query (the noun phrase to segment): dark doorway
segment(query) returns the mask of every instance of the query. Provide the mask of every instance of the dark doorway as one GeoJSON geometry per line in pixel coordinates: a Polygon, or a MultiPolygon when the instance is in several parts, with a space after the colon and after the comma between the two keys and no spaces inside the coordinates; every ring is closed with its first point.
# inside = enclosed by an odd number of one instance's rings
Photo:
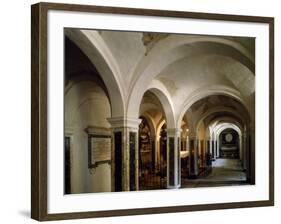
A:
{"type": "Polygon", "coordinates": [[[122,191],[122,133],[120,132],[115,132],[114,135],[114,139],[115,157],[115,179],[114,177],[115,185],[115,191],[118,192],[122,191]]]}
{"type": "Polygon", "coordinates": [[[238,159],[239,157],[239,137],[238,133],[234,129],[228,128],[221,132],[220,137],[219,135],[220,146],[219,151],[220,149],[220,158],[238,159]]]}

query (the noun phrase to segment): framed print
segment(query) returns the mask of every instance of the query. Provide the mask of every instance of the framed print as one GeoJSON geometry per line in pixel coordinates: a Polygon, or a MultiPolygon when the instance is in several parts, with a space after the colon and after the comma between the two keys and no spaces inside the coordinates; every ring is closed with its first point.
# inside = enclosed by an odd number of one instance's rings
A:
{"type": "Polygon", "coordinates": [[[48,3],[39,3],[32,6],[32,150],[32,218],[40,221],[51,220],[131,215],[266,206],[274,206],[274,18],[264,17],[185,12],[48,3]]]}

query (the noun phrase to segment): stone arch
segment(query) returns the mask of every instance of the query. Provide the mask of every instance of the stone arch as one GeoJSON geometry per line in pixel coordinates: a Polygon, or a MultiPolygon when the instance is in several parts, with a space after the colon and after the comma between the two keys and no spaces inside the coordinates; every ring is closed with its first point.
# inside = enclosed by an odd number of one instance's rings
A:
{"type": "MultiPolygon", "coordinates": [[[[133,101],[138,98],[138,93],[144,93],[147,85],[168,65],[186,56],[185,53],[177,53],[172,57],[170,54],[173,49],[179,48],[185,45],[205,42],[221,44],[228,46],[241,54],[244,59],[239,63],[247,64],[249,69],[253,72],[254,56],[250,54],[248,50],[239,43],[231,40],[218,37],[194,36],[189,37],[182,35],[176,35],[174,36],[169,36],[159,41],[140,62],[137,66],[134,72],[132,81],[130,85],[129,92],[128,100],[129,104],[133,101]],[[244,61],[247,60],[250,62],[248,64],[244,61]]],[[[128,114],[131,114],[130,109],[132,108],[128,108],[128,114]]],[[[239,60],[241,57],[235,57],[235,60],[239,60]]]]}
{"type": "MultiPolygon", "coordinates": [[[[230,114],[240,119],[245,124],[247,123],[246,119],[239,114],[232,112],[234,111],[230,108],[222,106],[218,106],[220,107],[216,107],[209,110],[205,113],[202,115],[201,119],[196,122],[196,130],[198,130],[199,126],[203,120],[212,114],[219,112],[222,112],[230,114]]],[[[238,125],[241,126],[241,125],[242,124],[238,125]]]]}
{"type": "MultiPolygon", "coordinates": [[[[133,75],[134,79],[132,84],[132,88],[137,83],[140,76],[144,76],[151,77],[151,80],[158,74],[153,66],[150,66],[151,61],[164,61],[164,57],[170,53],[174,49],[179,48],[185,45],[200,43],[206,42],[209,43],[213,43],[222,44],[230,47],[239,52],[244,56],[249,59],[251,63],[254,63],[254,56],[250,54],[250,52],[243,46],[239,43],[235,42],[235,41],[223,38],[211,36],[195,36],[176,35],[172,35],[174,36],[169,36],[161,40],[150,50],[148,55],[146,55],[138,65],[135,70],[133,75]],[[151,71],[148,70],[151,69],[151,71]]],[[[163,65],[164,67],[168,64],[172,64],[170,60],[163,65]]],[[[175,61],[175,57],[169,57],[174,59],[175,61]]],[[[158,67],[160,65],[156,63],[158,67]]]]}
{"type": "Polygon", "coordinates": [[[156,129],[156,136],[159,137],[160,135],[161,129],[166,122],[165,119],[163,119],[157,124],[156,129]]]}
{"type": "Polygon", "coordinates": [[[239,122],[238,120],[233,117],[227,116],[227,115],[222,117],[216,118],[210,122],[210,123],[205,126],[208,127],[209,127],[210,136],[212,136],[212,138],[215,138],[215,131],[216,127],[220,125],[220,123],[227,123],[232,124],[236,126],[241,130],[241,134],[242,134],[244,129],[247,127],[247,123],[244,124],[239,122]]]}
{"type": "Polygon", "coordinates": [[[72,83],[65,95],[65,107],[64,118],[65,132],[66,136],[72,135],[70,140],[72,147],[71,156],[76,159],[71,159],[71,168],[70,177],[71,193],[79,193],[101,191],[110,191],[111,187],[111,178],[110,166],[106,164],[96,167],[94,172],[86,172],[89,170],[88,163],[88,153],[86,149],[88,145],[88,133],[92,130],[91,127],[98,127],[98,130],[109,130],[110,126],[106,119],[106,118],[111,116],[111,107],[109,98],[104,90],[104,88],[94,81],[85,79],[81,81],[72,83]],[[93,180],[101,177],[103,175],[103,180],[99,182],[93,180]],[[92,116],[92,111],[95,110],[95,116],[92,116]]]}
{"type": "Polygon", "coordinates": [[[218,147],[219,148],[220,148],[220,144],[219,137],[222,132],[227,129],[231,129],[235,130],[238,134],[239,138],[239,156],[242,161],[244,157],[244,152],[245,150],[242,145],[243,131],[242,133],[241,127],[237,126],[236,124],[228,123],[221,123],[223,124],[219,124],[216,131],[216,138],[218,142],[217,141],[218,147]]]}
{"type": "Polygon", "coordinates": [[[241,128],[235,124],[229,123],[222,123],[218,125],[217,130],[217,135],[219,136],[223,130],[224,131],[226,129],[230,128],[236,130],[234,131],[238,131],[237,132],[241,137],[242,133],[241,128]]]}
{"type": "Polygon", "coordinates": [[[124,100],[124,94],[121,88],[122,84],[120,77],[120,70],[117,64],[109,50],[104,42],[97,32],[91,31],[91,34],[89,34],[85,31],[77,29],[65,29],[65,35],[79,47],[90,60],[94,65],[97,69],[102,79],[105,84],[109,94],[111,106],[112,117],[124,116],[125,111],[124,100]]]}
{"type": "MultiPolygon", "coordinates": [[[[161,103],[164,110],[165,116],[166,118],[167,128],[175,128],[175,120],[173,103],[169,93],[165,86],[159,81],[155,80],[153,80],[153,81],[148,87],[145,92],[150,91],[157,96],[157,97],[161,103]]],[[[139,109],[142,98],[144,93],[139,93],[138,97],[133,101],[130,102],[128,106],[129,110],[128,111],[128,117],[138,117],[139,109]]]]}
{"type": "Polygon", "coordinates": [[[228,116],[224,116],[222,117],[216,118],[210,122],[209,127],[212,126],[213,126],[210,130],[210,132],[213,132],[209,134],[212,134],[212,139],[216,140],[217,142],[217,147],[219,147],[219,143],[218,141],[220,133],[224,130],[228,128],[231,128],[238,132],[239,138],[239,143],[240,149],[239,153],[241,161],[244,163],[245,163],[245,157],[246,159],[245,153],[247,149],[244,148],[243,142],[244,130],[247,126],[247,123],[241,123],[237,121],[238,120],[233,117],[228,116]]]}
{"type": "Polygon", "coordinates": [[[149,114],[145,113],[144,114],[140,114],[140,117],[144,117],[146,120],[149,126],[151,132],[153,133],[151,133],[154,137],[156,134],[156,128],[153,120],[149,114]]]}
{"type": "Polygon", "coordinates": [[[187,110],[196,102],[208,96],[215,95],[223,95],[231,97],[235,99],[241,103],[248,111],[248,108],[241,95],[238,91],[232,88],[226,86],[218,85],[213,85],[215,86],[204,87],[206,88],[201,88],[195,91],[187,97],[187,98],[183,104],[182,108],[180,110],[177,121],[177,126],[180,127],[180,124],[183,117],[187,110]]]}
{"type": "Polygon", "coordinates": [[[195,137],[196,135],[196,131],[194,121],[192,118],[192,114],[191,112],[188,112],[184,113],[184,114],[182,118],[178,123],[178,127],[180,127],[182,119],[185,119],[188,123],[189,133],[188,131],[189,135],[190,136],[195,137]]]}
{"type": "Polygon", "coordinates": [[[243,132],[244,131],[242,130],[247,129],[247,123],[240,123],[243,121],[238,121],[237,118],[231,116],[233,115],[234,115],[233,113],[230,117],[229,115],[226,115],[222,117],[216,118],[210,122],[207,126],[212,126],[212,130],[213,129],[217,126],[221,124],[219,123],[227,123],[232,124],[238,127],[241,131],[242,134],[243,132]]]}

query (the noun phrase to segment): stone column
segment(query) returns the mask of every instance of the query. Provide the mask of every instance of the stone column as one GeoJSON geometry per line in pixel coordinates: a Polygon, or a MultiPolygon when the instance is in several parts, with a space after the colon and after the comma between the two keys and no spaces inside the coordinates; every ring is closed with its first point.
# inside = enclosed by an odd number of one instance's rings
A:
{"type": "Polygon", "coordinates": [[[196,149],[197,149],[197,142],[195,135],[190,135],[189,138],[189,178],[193,178],[193,179],[197,178],[199,170],[198,167],[198,153],[196,149]]]}
{"type": "Polygon", "coordinates": [[[214,144],[215,146],[214,140],[211,140],[211,149],[212,159],[214,162],[215,158],[215,153],[214,144]]]}
{"type": "Polygon", "coordinates": [[[115,117],[113,118],[109,118],[108,120],[111,125],[112,131],[112,163],[111,167],[112,191],[129,191],[138,190],[139,185],[138,182],[138,159],[139,155],[138,142],[138,133],[139,125],[141,121],[140,119],[136,119],[120,117],[115,117]]]}
{"type": "Polygon", "coordinates": [[[214,157],[216,160],[218,156],[217,149],[217,140],[215,137],[214,144],[214,157]]]}
{"type": "Polygon", "coordinates": [[[248,136],[249,136],[249,169],[250,176],[249,181],[251,184],[255,184],[256,181],[254,180],[256,179],[255,172],[255,139],[255,125],[254,123],[250,125],[250,131],[248,136]]]}
{"type": "Polygon", "coordinates": [[[187,136],[186,139],[186,151],[190,152],[189,151],[189,136],[187,136]]]}
{"type": "Polygon", "coordinates": [[[250,126],[250,130],[244,131],[244,162],[243,167],[246,172],[247,180],[249,183],[254,184],[255,182],[255,150],[253,146],[250,144],[254,144],[252,143],[253,133],[255,131],[252,131],[250,126]]]}
{"type": "Polygon", "coordinates": [[[243,168],[245,172],[247,169],[247,153],[248,149],[247,144],[247,131],[245,130],[244,129],[242,137],[243,139],[243,144],[242,142],[243,146],[243,168]]]}
{"type": "Polygon", "coordinates": [[[212,161],[211,146],[211,141],[209,138],[206,142],[206,163],[207,167],[210,167],[212,165],[212,161]]]}
{"type": "Polygon", "coordinates": [[[195,150],[197,153],[197,160],[198,174],[199,174],[201,166],[200,150],[200,141],[197,137],[196,139],[195,148],[196,146],[195,150]]]}
{"type": "Polygon", "coordinates": [[[209,163],[211,155],[210,156],[209,140],[205,140],[205,166],[208,167],[209,167],[209,163]]]}
{"type": "Polygon", "coordinates": [[[255,92],[251,94],[250,99],[250,117],[251,117],[249,125],[250,126],[249,129],[249,160],[250,166],[249,164],[250,174],[250,178],[249,180],[251,184],[255,184],[256,181],[254,180],[256,179],[255,174],[255,156],[256,152],[255,147],[255,92]]]}
{"type": "Polygon", "coordinates": [[[151,135],[150,138],[151,149],[151,153],[152,169],[154,173],[156,170],[157,156],[156,152],[157,154],[156,141],[156,137],[153,135],[151,135]]]}
{"type": "Polygon", "coordinates": [[[206,142],[204,139],[200,141],[200,149],[202,154],[201,158],[202,156],[202,164],[203,168],[206,168],[206,156],[207,158],[206,151],[206,142]]]}
{"type": "Polygon", "coordinates": [[[218,136],[217,143],[216,142],[217,146],[216,145],[217,152],[217,157],[216,155],[217,158],[220,157],[220,143],[219,145],[220,141],[218,136]]]}
{"type": "Polygon", "coordinates": [[[241,163],[243,167],[243,153],[242,155],[243,151],[243,134],[239,134],[238,137],[239,135],[239,158],[241,162],[241,163]]]}
{"type": "Polygon", "coordinates": [[[202,149],[201,146],[202,148],[201,144],[201,140],[199,139],[197,139],[197,145],[198,159],[198,167],[201,168],[202,162],[202,149]]]}
{"type": "Polygon", "coordinates": [[[181,171],[180,150],[180,137],[181,129],[180,129],[174,128],[176,129],[167,129],[167,188],[179,188],[181,183],[181,171]]]}

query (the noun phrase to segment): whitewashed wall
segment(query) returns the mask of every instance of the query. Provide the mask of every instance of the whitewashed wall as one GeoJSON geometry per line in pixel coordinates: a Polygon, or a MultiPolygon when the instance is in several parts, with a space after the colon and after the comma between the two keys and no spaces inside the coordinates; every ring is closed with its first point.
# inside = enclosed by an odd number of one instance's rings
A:
{"type": "Polygon", "coordinates": [[[67,92],[65,96],[65,124],[66,130],[71,130],[67,133],[71,138],[71,192],[75,193],[100,192],[111,191],[111,166],[107,163],[101,164],[95,168],[89,169],[88,166],[88,135],[84,130],[89,126],[94,126],[106,128],[110,127],[106,119],[111,116],[110,104],[107,96],[102,88],[92,81],[84,81],[73,84],[67,92]]]}

